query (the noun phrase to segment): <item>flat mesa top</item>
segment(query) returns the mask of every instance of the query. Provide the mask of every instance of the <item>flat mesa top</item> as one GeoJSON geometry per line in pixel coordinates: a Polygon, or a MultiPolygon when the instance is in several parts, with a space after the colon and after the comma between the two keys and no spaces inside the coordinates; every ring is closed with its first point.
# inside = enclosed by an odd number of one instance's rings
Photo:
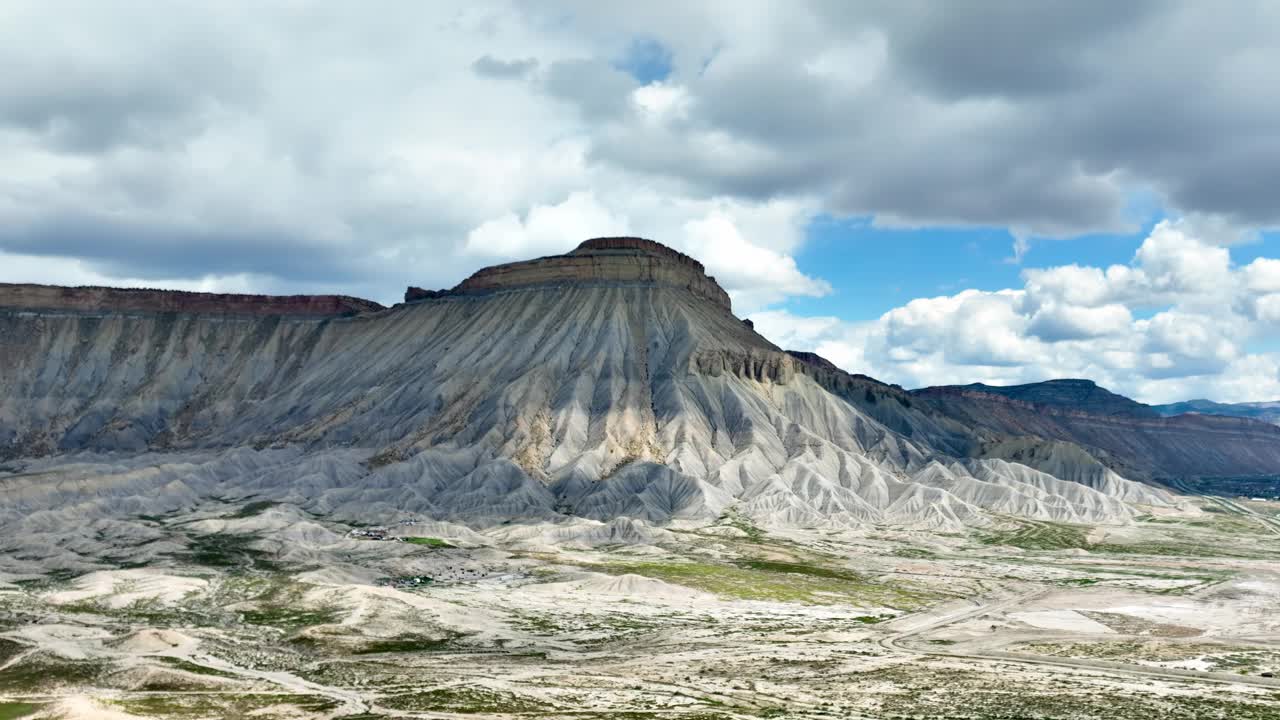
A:
{"type": "Polygon", "coordinates": [[[469,293],[525,287],[600,282],[636,282],[683,288],[731,312],[731,303],[728,294],[707,274],[703,265],[687,255],[654,241],[636,237],[600,237],[586,240],[569,253],[482,268],[450,291],[450,293],[469,293]]]}
{"type": "Polygon", "coordinates": [[[652,255],[672,260],[696,269],[700,272],[705,272],[704,265],[687,255],[655,241],[644,238],[628,236],[590,238],[583,242],[567,255],[586,255],[617,251],[652,255]]]}
{"type": "Polygon", "coordinates": [[[309,317],[314,318],[336,317],[381,310],[384,306],[372,301],[341,295],[276,295],[226,294],[143,288],[121,288],[94,286],[65,287],[49,285],[0,283],[0,310],[43,310],[85,312],[147,312],[309,317]]]}

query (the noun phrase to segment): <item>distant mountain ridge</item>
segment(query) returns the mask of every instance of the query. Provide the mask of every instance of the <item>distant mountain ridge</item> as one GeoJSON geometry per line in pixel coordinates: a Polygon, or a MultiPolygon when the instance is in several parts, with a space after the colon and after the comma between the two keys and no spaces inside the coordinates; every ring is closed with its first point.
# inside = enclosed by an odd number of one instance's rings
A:
{"type": "Polygon", "coordinates": [[[1156,417],[1160,415],[1149,406],[1105,389],[1088,379],[1054,379],[1041,382],[1009,386],[995,386],[978,383],[960,386],[942,386],[921,389],[918,393],[944,389],[959,389],[999,395],[1010,398],[1045,405],[1057,406],[1102,415],[1124,415],[1138,417],[1156,417]]]}
{"type": "Polygon", "coordinates": [[[1204,399],[1196,399],[1188,401],[1152,406],[1153,410],[1165,417],[1191,413],[1198,414],[1249,418],[1280,425],[1280,401],[1232,403],[1220,403],[1204,399]]]}
{"type": "Polygon", "coordinates": [[[909,392],[919,408],[947,418],[965,430],[974,443],[969,452],[980,457],[1000,457],[1022,461],[1040,454],[1028,452],[1025,440],[1064,441],[1082,447],[1101,462],[1127,478],[1160,479],[1199,476],[1265,476],[1278,474],[1280,463],[1280,427],[1249,418],[1194,414],[1163,417],[1152,407],[1111,392],[1087,380],[1069,379],[1005,387],[980,384],[928,387],[909,392]]]}

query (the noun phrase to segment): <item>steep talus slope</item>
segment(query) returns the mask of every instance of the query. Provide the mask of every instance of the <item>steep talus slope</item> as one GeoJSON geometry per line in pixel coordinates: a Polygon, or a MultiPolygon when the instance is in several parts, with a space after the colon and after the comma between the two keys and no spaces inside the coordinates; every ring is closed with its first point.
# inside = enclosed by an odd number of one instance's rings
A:
{"type": "Polygon", "coordinates": [[[0,490],[7,519],[32,524],[153,512],[211,497],[280,500],[315,512],[365,520],[415,514],[476,524],[582,516],[603,521],[626,516],[656,522],[713,519],[731,507],[761,523],[820,525],[884,523],[946,528],[986,522],[988,510],[1053,520],[1116,522],[1135,512],[1128,503],[1168,504],[1168,495],[1118,478],[1115,485],[1058,480],[1019,464],[989,460],[958,461],[949,443],[960,435],[954,423],[923,414],[899,388],[861,406],[847,398],[854,386],[828,370],[780,351],[731,314],[727,298],[696,262],[648,241],[612,238],[588,242],[572,254],[483,270],[457,287],[391,309],[328,317],[185,312],[0,309],[0,441],[11,461],[0,490]],[[903,415],[883,409],[903,401],[903,415]]]}
{"type": "Polygon", "coordinates": [[[822,357],[810,352],[787,351],[794,358],[800,361],[799,367],[825,389],[847,401],[895,432],[947,455],[962,457],[974,455],[982,444],[983,437],[975,432],[972,426],[935,411],[927,405],[915,403],[911,393],[896,385],[887,384],[865,375],[847,373],[822,357]]]}

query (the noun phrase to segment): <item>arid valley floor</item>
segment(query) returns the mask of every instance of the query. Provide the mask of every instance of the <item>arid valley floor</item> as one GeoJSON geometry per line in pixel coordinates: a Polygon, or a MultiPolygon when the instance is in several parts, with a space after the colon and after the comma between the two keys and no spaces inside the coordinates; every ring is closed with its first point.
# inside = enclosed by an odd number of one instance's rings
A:
{"type": "MultiPolygon", "coordinates": [[[[285,505],[234,499],[198,512],[133,520],[149,549],[140,561],[73,577],[10,574],[0,579],[0,718],[469,717],[640,718],[1280,718],[1280,602],[1280,503],[1196,498],[1178,511],[1124,525],[1093,527],[1015,520],[963,533],[911,532],[886,528],[766,531],[731,513],[712,525],[658,529],[630,521],[510,524],[479,533],[446,523],[422,522],[378,529],[335,524],[285,505]]],[[[115,540],[102,537],[102,559],[131,554],[115,540]]]]}

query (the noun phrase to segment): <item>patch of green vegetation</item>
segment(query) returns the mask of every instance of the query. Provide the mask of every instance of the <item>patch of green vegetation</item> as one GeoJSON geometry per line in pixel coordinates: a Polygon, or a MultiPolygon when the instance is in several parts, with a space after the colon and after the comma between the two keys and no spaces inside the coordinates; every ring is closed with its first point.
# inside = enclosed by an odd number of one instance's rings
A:
{"type": "Polygon", "coordinates": [[[894,618],[894,616],[890,614],[883,614],[876,616],[858,616],[852,619],[855,621],[864,624],[877,624],[886,620],[894,618]]]}
{"type": "Polygon", "coordinates": [[[279,504],[274,501],[254,501],[245,505],[237,511],[224,517],[228,519],[239,519],[253,517],[260,514],[264,511],[279,504]]]}
{"type": "Polygon", "coordinates": [[[418,635],[410,635],[370,641],[352,652],[357,655],[383,653],[427,652],[448,650],[456,647],[455,642],[465,635],[459,634],[454,634],[441,638],[436,638],[418,635]]]}
{"type": "Polygon", "coordinates": [[[566,628],[559,622],[553,618],[558,616],[537,614],[519,613],[521,625],[530,632],[546,635],[555,635],[566,632],[566,628]]]}
{"type": "Polygon", "coordinates": [[[748,519],[739,514],[736,510],[729,510],[722,515],[717,521],[724,525],[735,528],[743,532],[749,542],[761,542],[764,538],[765,532],[748,519]]]}
{"type": "Polygon", "coordinates": [[[211,567],[246,570],[256,569],[260,570],[277,571],[283,570],[267,553],[252,547],[253,543],[258,540],[257,536],[226,533],[200,535],[190,535],[186,552],[178,555],[178,559],[195,564],[211,567]]]}
{"type": "Polygon", "coordinates": [[[891,556],[910,559],[933,559],[939,557],[936,553],[920,548],[901,548],[893,550],[891,556]]]}
{"type": "Polygon", "coordinates": [[[116,700],[110,702],[126,712],[144,717],[245,717],[273,707],[290,706],[308,713],[322,713],[332,711],[338,707],[338,703],[329,698],[311,695],[291,694],[215,694],[193,695],[167,694],[116,700]]]}
{"type": "Polygon", "coordinates": [[[169,656],[159,656],[157,659],[163,663],[175,669],[187,672],[194,674],[227,678],[233,678],[237,677],[235,674],[197,664],[186,659],[169,656]]]}
{"type": "Polygon", "coordinates": [[[22,589],[38,590],[62,584],[82,575],[84,571],[59,568],[46,571],[42,578],[29,578],[12,581],[22,589]]]}
{"type": "Polygon", "coordinates": [[[916,608],[925,604],[929,596],[924,592],[902,584],[890,584],[862,577],[847,570],[800,563],[757,560],[743,560],[732,564],[691,561],[620,563],[593,565],[590,569],[615,574],[636,574],[706,591],[724,597],[821,605],[843,604],[872,605],[902,609],[916,608]]]}
{"type": "Polygon", "coordinates": [[[430,537],[403,537],[404,541],[412,544],[421,545],[438,548],[454,548],[455,546],[448,542],[440,538],[430,537]]]}
{"type": "MultiPolygon", "coordinates": [[[[1114,542],[1091,543],[1087,539],[1092,527],[1041,521],[1019,521],[1018,528],[975,533],[977,540],[984,545],[1017,547],[1025,550],[1048,551],[1071,549],[1082,549],[1092,553],[1105,554],[1191,557],[1266,557],[1266,555],[1240,548],[1234,548],[1226,543],[1209,544],[1198,538],[1153,540],[1120,543],[1114,542]]],[[[1174,532],[1171,527],[1166,533],[1174,532]]]]}
{"type": "Polygon", "coordinates": [[[4,638],[0,638],[0,665],[2,665],[11,659],[27,649],[25,645],[4,638]]]}
{"type": "Polygon", "coordinates": [[[33,715],[44,707],[43,705],[23,702],[6,702],[0,701],[0,720],[16,720],[33,715]]]}
{"type": "Polygon", "coordinates": [[[27,659],[0,671],[0,692],[27,693],[61,687],[90,685],[102,676],[107,668],[97,661],[73,661],[44,657],[27,659]]]}
{"type": "Polygon", "coordinates": [[[251,625],[266,626],[288,629],[295,629],[303,627],[336,623],[340,620],[340,613],[333,609],[327,608],[312,609],[308,608],[297,608],[281,606],[265,606],[257,609],[244,611],[242,615],[244,622],[251,625]]]}
{"type": "Polygon", "coordinates": [[[536,699],[505,692],[497,691],[482,687],[450,687],[397,695],[386,698],[382,704],[397,710],[447,712],[462,714],[529,713],[549,712],[555,707],[536,699]]]}
{"type": "Polygon", "coordinates": [[[1280,719],[1280,706],[1274,696],[1260,695],[1248,697],[1202,693],[1184,695],[1145,689],[1127,690],[1088,684],[1081,680],[1061,681],[1041,686],[1029,683],[1018,673],[1001,673],[972,670],[930,669],[913,663],[871,669],[858,675],[860,681],[890,685],[890,690],[877,689],[877,693],[884,699],[878,712],[866,714],[888,720],[910,720],[918,718],[945,720],[1074,720],[1082,718],[1106,718],[1110,720],[1274,720],[1280,719]]]}
{"type": "MultiPolygon", "coordinates": [[[[1065,657],[1085,659],[1103,659],[1132,663],[1136,661],[1157,662],[1175,662],[1194,659],[1205,663],[1210,671],[1233,671],[1243,674],[1249,674],[1275,667],[1280,660],[1280,653],[1265,648],[1232,646],[1209,643],[1159,643],[1149,639],[1142,641],[1107,641],[1054,643],[1050,642],[1028,643],[1018,647],[1016,651],[1052,657],[1065,657]]],[[[1153,630],[1144,628],[1143,633],[1155,637],[1187,637],[1185,629],[1174,626],[1157,626],[1153,630]]]]}
{"type": "Polygon", "coordinates": [[[1168,542],[1142,541],[1133,543],[1102,543],[1088,546],[1089,552],[1110,554],[1182,557],[1237,557],[1241,558],[1262,557],[1266,555],[1231,548],[1221,544],[1209,545],[1193,542],[1168,542]]]}
{"type": "Polygon", "coordinates": [[[981,544],[995,546],[1009,546],[1029,550],[1087,549],[1089,545],[1086,538],[1091,528],[1060,523],[1046,522],[1024,521],[1016,529],[977,533],[977,539],[981,544]]]}
{"type": "Polygon", "coordinates": [[[748,569],[776,573],[796,574],[859,583],[864,582],[864,578],[848,570],[801,563],[751,559],[735,561],[734,565],[748,569]]]}

